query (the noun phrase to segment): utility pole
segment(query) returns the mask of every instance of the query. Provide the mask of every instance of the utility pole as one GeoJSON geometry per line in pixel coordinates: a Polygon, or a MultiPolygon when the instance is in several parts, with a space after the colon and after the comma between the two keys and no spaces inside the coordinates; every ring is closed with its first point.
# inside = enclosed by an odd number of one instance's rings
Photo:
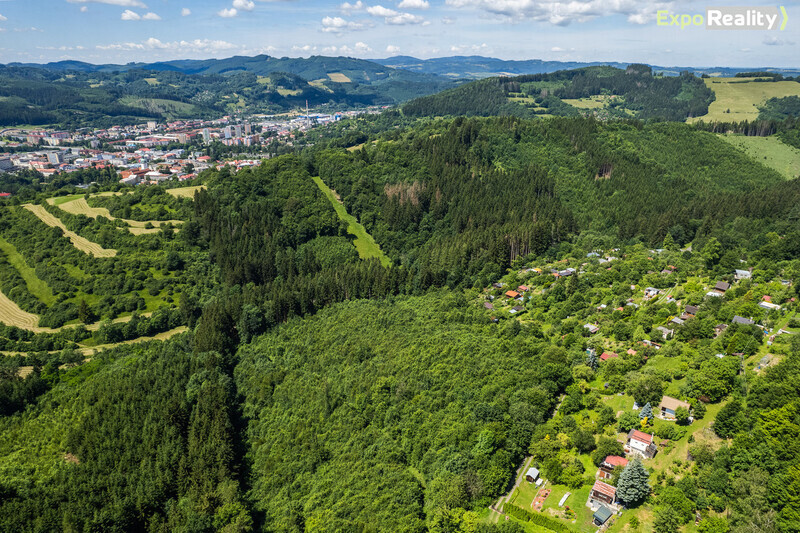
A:
{"type": "Polygon", "coordinates": [[[306,100],[306,112],[307,124],[307,128],[310,129],[311,125],[309,111],[308,100],[306,100]]]}

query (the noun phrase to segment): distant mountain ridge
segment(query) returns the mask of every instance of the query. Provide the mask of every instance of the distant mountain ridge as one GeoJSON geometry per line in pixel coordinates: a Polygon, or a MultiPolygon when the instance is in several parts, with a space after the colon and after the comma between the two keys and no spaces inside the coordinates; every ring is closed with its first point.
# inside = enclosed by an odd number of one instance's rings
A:
{"type": "MultiPolygon", "coordinates": [[[[43,64],[31,63],[8,63],[8,67],[25,67],[59,71],[73,70],[87,72],[123,72],[133,70],[172,71],[187,74],[225,74],[235,72],[248,72],[260,75],[267,75],[274,72],[285,72],[301,76],[307,80],[324,79],[332,72],[341,72],[354,82],[375,85],[387,80],[414,82],[445,81],[425,76],[434,76],[454,80],[475,79],[503,75],[537,74],[595,66],[609,66],[623,69],[632,63],[615,61],[598,62],[562,61],[537,59],[519,60],[510,60],[481,56],[457,56],[421,59],[410,56],[397,56],[381,59],[360,59],[348,57],[312,56],[305,58],[275,57],[263,54],[255,56],[235,56],[227,58],[198,60],[186,59],[148,63],[140,62],[124,64],[93,64],[85,62],[68,60],[43,64]]],[[[760,66],[743,68],[715,67],[661,66],[649,64],[655,72],[677,75],[682,71],[728,77],[742,72],[767,71],[793,76],[800,75],[800,67],[766,67],[760,66]]]]}
{"type": "MultiPolygon", "coordinates": [[[[505,75],[537,74],[595,66],[608,66],[624,69],[632,62],[596,62],[550,61],[540,59],[520,60],[509,60],[480,56],[457,56],[426,59],[420,59],[409,56],[396,56],[384,59],[371,60],[383,65],[423,73],[434,74],[455,79],[472,79],[505,75]]],[[[663,72],[669,75],[677,75],[682,71],[688,71],[697,74],[730,77],[742,72],[767,71],[794,76],[800,74],[800,68],[749,67],[745,68],[717,67],[696,67],[662,66],[647,64],[656,72],[663,72]]]]}

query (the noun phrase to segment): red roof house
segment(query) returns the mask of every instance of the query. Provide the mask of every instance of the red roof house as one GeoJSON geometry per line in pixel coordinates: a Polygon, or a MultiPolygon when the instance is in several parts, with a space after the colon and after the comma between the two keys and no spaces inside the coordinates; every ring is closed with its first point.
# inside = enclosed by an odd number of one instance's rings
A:
{"type": "Polygon", "coordinates": [[[612,358],[617,358],[618,356],[619,355],[613,352],[603,352],[600,357],[601,360],[605,361],[612,358]]]}

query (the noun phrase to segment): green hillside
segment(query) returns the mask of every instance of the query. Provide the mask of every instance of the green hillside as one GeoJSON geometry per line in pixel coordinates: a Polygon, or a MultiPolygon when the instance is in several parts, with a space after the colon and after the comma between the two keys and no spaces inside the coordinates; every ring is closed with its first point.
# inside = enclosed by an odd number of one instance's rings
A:
{"type": "MultiPolygon", "coordinates": [[[[714,134],[682,122],[598,120],[592,116],[538,118],[498,117],[412,118],[394,111],[339,121],[309,133],[309,146],[238,171],[228,166],[206,170],[192,183],[123,188],[108,168],[43,179],[33,171],[0,174],[0,189],[12,191],[0,209],[0,531],[96,531],[520,533],[544,530],[592,533],[597,530],[586,504],[604,458],[627,454],[622,443],[633,428],[652,438],[654,455],[609,473],[623,507],[610,518],[609,531],[792,533],[800,513],[800,464],[797,452],[800,366],[800,183],[714,134]],[[524,478],[530,465],[543,477],[542,491],[524,478]],[[164,221],[158,231],[130,232],[130,226],[164,221]]],[[[585,99],[573,78],[522,81],[514,94],[545,90],[585,99]]],[[[697,84],[689,78],[664,83],[655,77],[645,84],[654,106],[697,84]]],[[[648,74],[602,70],[581,79],[584,89],[603,77],[646,81],[648,74]]],[[[149,74],[136,87],[156,91],[173,73],[149,74]]],[[[259,80],[264,90],[301,81],[274,73],[259,80]]]]}
{"type": "Polygon", "coordinates": [[[611,67],[593,67],[543,74],[494,78],[476,81],[442,93],[417,99],[403,106],[404,112],[412,116],[460,115],[473,116],[509,115],[523,117],[539,115],[553,115],[570,116],[586,112],[605,118],[627,118],[633,116],[639,118],[683,121],[688,117],[705,115],[714,95],[700,79],[686,72],[674,77],[654,76],[650,67],[643,65],[630,65],[624,70],[611,67]],[[581,103],[600,95],[617,97],[608,99],[601,105],[586,106],[581,103]]]}

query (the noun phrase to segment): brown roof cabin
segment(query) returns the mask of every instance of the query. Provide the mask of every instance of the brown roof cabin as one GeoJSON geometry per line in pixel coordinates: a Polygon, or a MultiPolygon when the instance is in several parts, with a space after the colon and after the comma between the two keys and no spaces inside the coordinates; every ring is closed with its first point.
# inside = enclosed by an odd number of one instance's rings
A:
{"type": "Polygon", "coordinates": [[[714,288],[714,291],[721,293],[725,293],[730,287],[730,283],[719,281],[721,282],[717,282],[714,288]]]}
{"type": "Polygon", "coordinates": [[[624,467],[628,464],[628,460],[626,458],[618,456],[607,456],[601,464],[598,471],[598,479],[609,479],[613,477],[613,470],[617,467],[624,467]]]}
{"type": "Polygon", "coordinates": [[[678,408],[683,407],[689,411],[691,408],[690,404],[669,396],[664,396],[659,406],[658,416],[662,419],[667,420],[676,420],[676,413],[678,408]]]}
{"type": "Polygon", "coordinates": [[[490,310],[494,309],[493,304],[489,302],[484,302],[484,306],[485,308],[490,310]]]}
{"type": "Polygon", "coordinates": [[[505,295],[509,298],[517,298],[519,295],[519,293],[515,291],[511,290],[510,290],[505,293],[505,295]]]}
{"type": "Polygon", "coordinates": [[[605,503],[610,505],[613,504],[616,499],[616,488],[613,486],[601,481],[596,481],[591,490],[590,496],[590,500],[597,502],[605,503]]]}

